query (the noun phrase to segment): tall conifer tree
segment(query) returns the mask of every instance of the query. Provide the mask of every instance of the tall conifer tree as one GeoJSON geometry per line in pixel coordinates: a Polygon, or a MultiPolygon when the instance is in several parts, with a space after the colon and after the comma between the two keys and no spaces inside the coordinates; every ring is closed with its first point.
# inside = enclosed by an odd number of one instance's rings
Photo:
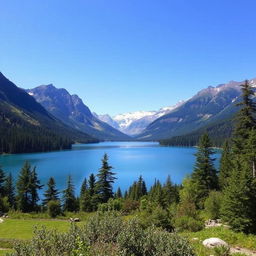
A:
{"type": "Polygon", "coordinates": [[[102,166],[100,169],[98,175],[97,173],[98,180],[96,186],[97,193],[99,200],[100,203],[106,203],[109,199],[113,197],[113,191],[112,184],[114,183],[115,177],[115,173],[111,171],[114,168],[108,164],[108,158],[107,154],[104,154],[104,156],[102,160],[102,166]]]}
{"type": "Polygon", "coordinates": [[[44,194],[44,198],[43,203],[45,205],[47,205],[49,201],[58,201],[59,199],[59,193],[56,187],[56,183],[53,177],[50,177],[50,178],[47,184],[47,188],[44,194]]]}
{"type": "Polygon", "coordinates": [[[214,160],[215,160],[212,156],[214,153],[211,142],[209,138],[208,134],[204,134],[200,139],[197,153],[196,154],[196,161],[195,165],[194,170],[191,177],[192,178],[192,182],[197,186],[197,207],[202,208],[204,204],[204,200],[206,199],[210,191],[218,188],[218,181],[217,172],[214,166],[214,160]]]}

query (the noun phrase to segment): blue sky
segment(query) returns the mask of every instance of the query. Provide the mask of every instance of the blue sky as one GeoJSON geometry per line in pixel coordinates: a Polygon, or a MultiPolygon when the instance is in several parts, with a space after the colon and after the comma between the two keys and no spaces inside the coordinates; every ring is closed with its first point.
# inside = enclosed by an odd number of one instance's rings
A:
{"type": "Polygon", "coordinates": [[[61,87],[79,95],[92,110],[100,114],[105,113],[114,114],[138,110],[155,110],[161,107],[174,104],[180,100],[189,98],[199,90],[210,85],[215,85],[232,80],[240,80],[256,77],[255,61],[256,53],[256,19],[255,14],[256,0],[153,0],[46,0],[42,1],[28,0],[0,0],[0,70],[11,80],[21,87],[30,88],[43,84],[53,83],[57,87],[61,87]]]}

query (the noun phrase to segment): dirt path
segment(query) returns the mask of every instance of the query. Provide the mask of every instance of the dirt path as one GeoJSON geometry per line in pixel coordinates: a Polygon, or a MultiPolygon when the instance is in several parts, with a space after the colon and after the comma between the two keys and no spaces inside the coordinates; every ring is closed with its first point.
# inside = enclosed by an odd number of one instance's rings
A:
{"type": "Polygon", "coordinates": [[[233,248],[231,248],[230,251],[232,254],[235,253],[240,253],[245,254],[249,256],[256,256],[256,251],[254,250],[250,250],[245,248],[235,247],[233,248]]]}

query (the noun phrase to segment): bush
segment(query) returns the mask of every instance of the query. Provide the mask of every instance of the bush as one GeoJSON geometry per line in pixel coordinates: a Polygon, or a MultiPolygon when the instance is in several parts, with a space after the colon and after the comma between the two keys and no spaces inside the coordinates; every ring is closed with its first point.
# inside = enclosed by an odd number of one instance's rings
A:
{"type": "Polygon", "coordinates": [[[188,242],[184,239],[173,233],[170,233],[158,228],[152,226],[144,230],[137,219],[132,219],[127,223],[122,231],[118,237],[118,245],[120,249],[120,255],[125,256],[137,255],[140,256],[187,256],[191,256],[195,255],[193,251],[188,242]]]}
{"type": "Polygon", "coordinates": [[[140,204],[139,203],[139,202],[134,200],[128,199],[127,198],[124,202],[122,210],[124,214],[128,214],[138,209],[139,209],[140,204]]]}
{"type": "Polygon", "coordinates": [[[0,212],[4,213],[8,212],[10,208],[10,203],[9,205],[8,199],[7,197],[3,197],[2,199],[0,196],[0,212]]]}
{"type": "Polygon", "coordinates": [[[55,200],[55,201],[53,200],[51,201],[49,201],[47,205],[47,207],[48,213],[51,218],[54,218],[61,214],[61,206],[59,201],[55,200]]]}
{"type": "Polygon", "coordinates": [[[195,255],[188,242],[174,233],[170,233],[154,226],[144,229],[137,218],[132,219],[125,223],[120,216],[116,216],[116,214],[107,212],[103,214],[97,214],[89,219],[87,223],[84,227],[79,227],[74,224],[71,225],[71,229],[66,233],[61,233],[43,228],[35,228],[34,236],[30,242],[26,241],[16,243],[14,247],[15,252],[10,255],[12,256],[54,256],[58,255],[83,256],[92,256],[96,255],[101,256],[182,256],[193,256],[195,255]]]}
{"type": "Polygon", "coordinates": [[[111,199],[113,198],[109,199],[107,203],[100,204],[98,207],[98,210],[102,212],[111,211],[120,211],[122,207],[122,203],[121,199],[111,199]]]}
{"type": "Polygon", "coordinates": [[[182,216],[180,217],[175,219],[175,224],[174,222],[175,228],[179,231],[187,231],[196,232],[202,229],[203,229],[204,225],[202,221],[188,216],[182,216]]]}
{"type": "Polygon", "coordinates": [[[205,202],[205,209],[207,214],[210,219],[216,219],[220,218],[220,212],[222,197],[222,193],[217,191],[211,191],[208,197],[205,202]]]}

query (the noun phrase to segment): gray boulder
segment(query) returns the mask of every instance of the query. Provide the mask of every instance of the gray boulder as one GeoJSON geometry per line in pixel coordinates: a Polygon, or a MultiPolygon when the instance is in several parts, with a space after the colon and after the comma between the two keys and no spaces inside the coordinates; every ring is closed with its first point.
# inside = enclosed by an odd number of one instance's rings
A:
{"type": "Polygon", "coordinates": [[[228,248],[229,247],[227,243],[224,241],[218,238],[211,238],[207,239],[203,241],[203,245],[208,248],[211,248],[223,246],[228,248]]]}

